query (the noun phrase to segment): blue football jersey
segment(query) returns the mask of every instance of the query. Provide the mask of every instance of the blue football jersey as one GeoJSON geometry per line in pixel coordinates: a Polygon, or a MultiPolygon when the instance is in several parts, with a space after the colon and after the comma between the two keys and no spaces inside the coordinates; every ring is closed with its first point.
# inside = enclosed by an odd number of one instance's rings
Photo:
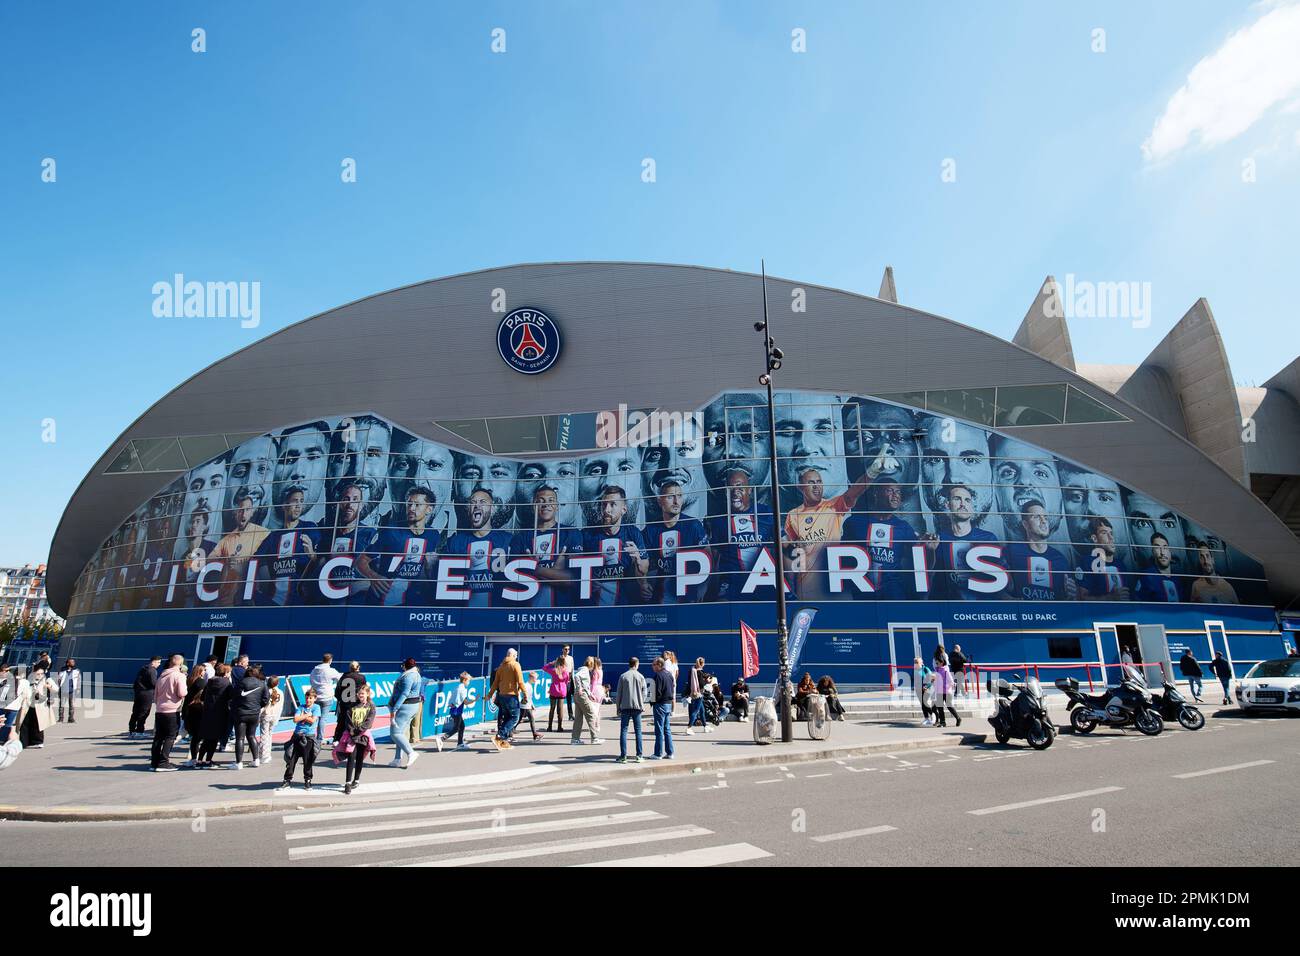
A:
{"type": "MultiPolygon", "coordinates": [[[[989,531],[973,526],[968,534],[958,538],[949,530],[942,530],[939,535],[939,545],[936,552],[936,571],[941,572],[941,577],[946,583],[944,596],[950,599],[977,600],[994,598],[995,594],[970,590],[970,579],[977,574],[982,578],[987,578],[987,574],[970,570],[965,557],[971,547],[977,544],[991,543],[996,545],[997,537],[989,531]]],[[[995,558],[991,562],[1006,568],[1005,558],[995,558]]]]}
{"type": "Polygon", "coordinates": [[[1187,588],[1183,579],[1164,574],[1153,564],[1148,566],[1142,574],[1136,576],[1136,600],[1147,602],[1161,602],[1174,603],[1186,600],[1187,588]]]}
{"type": "Polygon", "coordinates": [[[503,530],[492,530],[482,537],[470,531],[458,531],[451,536],[441,553],[444,557],[469,558],[470,564],[467,570],[459,572],[465,579],[465,588],[470,595],[464,606],[487,607],[496,604],[502,576],[493,571],[493,564],[498,555],[508,555],[511,543],[511,533],[503,530]]]}
{"type": "MultiPolygon", "coordinates": [[[[511,556],[530,556],[538,558],[539,567],[554,567],[560,556],[581,553],[583,546],[583,537],[580,530],[567,526],[558,525],[543,531],[528,529],[516,532],[511,540],[509,551],[511,556]]],[[[539,607],[570,606],[573,602],[573,588],[546,582],[540,579],[538,592],[530,602],[524,602],[524,606],[539,607]]]]}
{"type": "Polygon", "coordinates": [[[1071,570],[1069,562],[1061,552],[1050,546],[1042,553],[1035,551],[1026,543],[1016,542],[1007,547],[1007,565],[1012,577],[1012,597],[1022,600],[1062,600],[1066,598],[1065,581],[1071,570]]]}
{"type": "Polygon", "coordinates": [[[603,563],[591,570],[592,595],[587,603],[603,606],[642,603],[640,582],[636,579],[632,559],[627,553],[626,544],[630,541],[637,546],[643,558],[649,557],[643,533],[638,528],[623,523],[615,535],[604,528],[587,528],[584,534],[584,553],[588,555],[601,555],[603,563]]]}
{"type": "Polygon", "coordinates": [[[912,571],[913,567],[911,549],[917,542],[917,535],[910,523],[896,515],[885,516],[866,513],[855,513],[845,521],[843,542],[861,545],[867,549],[872,564],[868,579],[876,591],[870,594],[857,592],[856,588],[845,585],[855,599],[873,599],[903,600],[913,598],[912,571]]]}
{"type": "Polygon", "coordinates": [[[718,600],[741,601],[775,599],[775,588],[761,587],[748,594],[742,593],[746,578],[764,550],[771,556],[774,545],[774,524],[771,514],[759,514],[756,508],[748,512],[719,515],[709,518],[707,528],[708,536],[718,558],[718,566],[715,570],[714,598],[718,600]]]}
{"type": "Polygon", "coordinates": [[[650,550],[650,573],[652,577],[652,603],[672,604],[698,601],[704,590],[700,585],[689,586],[684,595],[677,595],[676,571],[678,551],[700,548],[708,545],[709,537],[701,520],[681,515],[671,529],[663,521],[651,522],[646,526],[644,534],[646,545],[650,550]]]}
{"type": "Polygon", "coordinates": [[[337,565],[331,568],[327,579],[334,589],[348,588],[349,594],[343,598],[329,597],[313,582],[308,592],[314,599],[329,603],[359,601],[364,600],[367,588],[364,578],[356,566],[356,559],[372,547],[377,531],[374,527],[359,526],[350,530],[334,529],[329,533],[323,535],[317,558],[323,564],[337,558],[352,558],[351,563],[337,565]]]}
{"type": "Polygon", "coordinates": [[[306,574],[312,561],[307,544],[313,553],[319,549],[320,534],[314,522],[300,520],[293,530],[282,529],[270,532],[255,553],[258,564],[258,580],[254,597],[255,603],[264,606],[288,606],[296,601],[299,583],[306,574]]]}
{"type": "Polygon", "coordinates": [[[425,603],[426,593],[428,559],[437,553],[441,535],[437,530],[428,529],[417,535],[408,528],[386,528],[380,529],[367,553],[371,571],[393,580],[387,594],[381,597],[373,587],[370,592],[370,603],[386,606],[412,606],[425,603]]]}

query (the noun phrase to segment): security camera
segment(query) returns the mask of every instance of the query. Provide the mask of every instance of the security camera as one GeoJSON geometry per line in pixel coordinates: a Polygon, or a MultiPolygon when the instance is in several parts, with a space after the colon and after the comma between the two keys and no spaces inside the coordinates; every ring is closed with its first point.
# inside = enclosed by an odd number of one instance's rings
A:
{"type": "Polygon", "coordinates": [[[771,350],[771,357],[778,362],[783,359],[784,355],[782,350],[774,346],[771,350]]]}
{"type": "Polygon", "coordinates": [[[766,322],[759,321],[754,324],[755,331],[761,332],[765,331],[766,327],[766,322]]]}
{"type": "Polygon", "coordinates": [[[769,384],[771,380],[769,374],[761,374],[758,380],[760,385],[765,386],[769,384]]]}

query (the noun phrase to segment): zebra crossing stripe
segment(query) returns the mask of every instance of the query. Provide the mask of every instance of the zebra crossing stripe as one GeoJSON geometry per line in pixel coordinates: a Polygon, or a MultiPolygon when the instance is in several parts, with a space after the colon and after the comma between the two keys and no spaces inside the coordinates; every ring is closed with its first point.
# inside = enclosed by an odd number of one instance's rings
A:
{"type": "Polygon", "coordinates": [[[584,867],[668,867],[691,866],[713,866],[770,857],[771,853],[747,843],[737,843],[722,846],[699,848],[673,853],[667,853],[620,859],[591,862],[573,865],[584,867]]]}
{"type": "Polygon", "coordinates": [[[435,816],[412,820],[385,821],[340,828],[327,827],[292,831],[285,834],[287,840],[313,839],[371,832],[389,832],[485,821],[500,819],[504,821],[503,826],[509,826],[516,818],[562,813],[606,809],[629,806],[625,801],[614,799],[604,799],[552,806],[526,807],[507,811],[499,807],[491,810],[445,817],[435,816]]]}
{"type": "Polygon", "coordinates": [[[642,844],[689,838],[711,836],[713,831],[694,825],[684,825],[575,841],[570,839],[529,845],[513,849],[486,852],[481,854],[444,856],[402,862],[395,865],[407,867],[455,867],[598,850],[619,846],[642,844]]]}
{"type": "Polygon", "coordinates": [[[593,788],[547,793],[494,797],[427,804],[410,804],[363,809],[339,810],[286,814],[282,819],[285,824],[290,824],[404,815],[423,813],[557,801],[598,796],[593,790],[602,788],[593,788]]]}
{"type": "MultiPolygon", "coordinates": [[[[289,849],[288,853],[290,861],[341,855],[405,849],[413,847],[508,838],[531,833],[553,831],[558,824],[553,819],[537,822],[502,826],[492,826],[415,836],[341,842],[289,849]]],[[[595,816],[584,819],[564,821],[564,829],[568,831],[664,819],[662,814],[652,811],[634,811],[595,816]]]]}

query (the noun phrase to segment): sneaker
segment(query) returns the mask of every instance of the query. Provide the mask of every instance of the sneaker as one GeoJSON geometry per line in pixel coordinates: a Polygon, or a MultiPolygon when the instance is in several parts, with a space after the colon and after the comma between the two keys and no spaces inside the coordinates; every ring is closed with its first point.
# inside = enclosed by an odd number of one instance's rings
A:
{"type": "Polygon", "coordinates": [[[615,762],[620,764],[624,764],[629,762],[629,758],[626,756],[620,756],[616,758],[615,762]]]}
{"type": "Polygon", "coordinates": [[[534,733],[532,740],[537,741],[543,739],[543,735],[539,733],[534,733]]]}
{"type": "Polygon", "coordinates": [[[166,772],[175,771],[179,768],[175,765],[170,763],[165,763],[154,767],[153,772],[166,772]]]}
{"type": "Polygon", "coordinates": [[[575,738],[570,740],[571,745],[584,745],[585,741],[579,738],[575,738]]]}
{"type": "Polygon", "coordinates": [[[386,767],[387,766],[391,768],[401,768],[402,766],[401,757],[397,757],[387,763],[386,767]]]}
{"type": "Polygon", "coordinates": [[[420,757],[420,753],[416,751],[413,751],[409,754],[405,769],[409,769],[416,761],[420,757]]]}
{"type": "Polygon", "coordinates": [[[748,716],[744,716],[740,718],[739,719],[740,722],[749,722],[749,718],[748,716]]]}
{"type": "Polygon", "coordinates": [[[276,790],[277,793],[282,792],[286,792],[291,790],[291,781],[284,781],[276,790]]]}
{"type": "Polygon", "coordinates": [[[229,766],[229,769],[234,770],[240,770],[244,769],[244,764],[241,762],[235,762],[229,766]]]}
{"type": "Polygon", "coordinates": [[[686,735],[694,735],[695,732],[693,727],[689,727],[685,730],[686,735]]]}
{"type": "Polygon", "coordinates": [[[33,745],[28,749],[42,749],[46,746],[42,743],[40,744],[33,745]]]}
{"type": "Polygon", "coordinates": [[[591,742],[595,745],[602,745],[606,742],[604,738],[597,738],[591,742]]]}
{"type": "Polygon", "coordinates": [[[503,739],[498,737],[493,737],[492,742],[497,751],[501,751],[505,749],[504,744],[505,743],[503,739]]]}
{"type": "Polygon", "coordinates": [[[250,763],[250,767],[255,768],[261,766],[262,762],[259,758],[254,758],[250,763]]]}
{"type": "Polygon", "coordinates": [[[304,787],[305,791],[310,791],[312,788],[312,784],[309,782],[305,782],[304,787]]]}
{"type": "Polygon", "coordinates": [[[508,750],[509,749],[513,749],[513,744],[510,740],[506,740],[502,742],[502,749],[508,750]]]}
{"type": "Polygon", "coordinates": [[[197,766],[196,762],[193,758],[180,765],[184,768],[193,768],[197,766]]]}
{"type": "Polygon", "coordinates": [[[667,760],[671,760],[675,759],[674,755],[672,754],[665,754],[662,759],[667,760]]]}
{"type": "Polygon", "coordinates": [[[353,790],[354,784],[350,782],[344,784],[343,791],[342,791],[344,795],[350,795],[353,790]]]}
{"type": "Polygon", "coordinates": [[[955,726],[960,727],[962,722],[961,716],[957,716],[955,719],[955,726]]]}
{"type": "Polygon", "coordinates": [[[469,744],[458,744],[455,748],[455,750],[462,751],[469,749],[469,744]]]}
{"type": "Polygon", "coordinates": [[[633,762],[640,764],[640,763],[644,762],[644,758],[639,754],[632,759],[632,763],[633,762]]]}
{"type": "Polygon", "coordinates": [[[658,760],[662,759],[661,755],[655,754],[645,756],[644,760],[658,760]]]}

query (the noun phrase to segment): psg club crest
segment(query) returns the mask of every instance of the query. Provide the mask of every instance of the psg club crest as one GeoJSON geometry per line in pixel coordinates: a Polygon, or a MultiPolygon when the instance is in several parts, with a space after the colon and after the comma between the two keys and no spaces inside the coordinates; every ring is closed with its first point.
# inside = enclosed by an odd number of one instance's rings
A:
{"type": "Polygon", "coordinates": [[[551,318],[537,309],[521,308],[511,312],[504,317],[498,328],[497,338],[499,351],[504,361],[515,370],[525,374],[539,374],[549,369],[559,357],[561,346],[561,336],[558,328],[551,318]]]}

